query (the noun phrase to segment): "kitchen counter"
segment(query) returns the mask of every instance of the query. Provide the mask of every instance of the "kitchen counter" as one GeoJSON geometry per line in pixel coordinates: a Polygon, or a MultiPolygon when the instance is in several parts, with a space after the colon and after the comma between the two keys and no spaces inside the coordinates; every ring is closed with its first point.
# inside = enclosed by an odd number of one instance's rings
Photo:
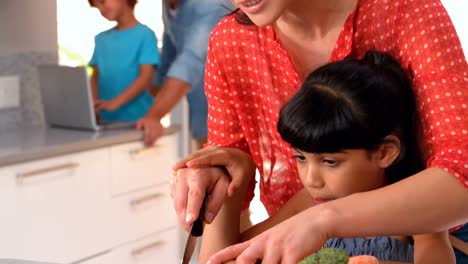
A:
{"type": "Polygon", "coordinates": [[[0,264],[49,264],[51,263],[39,262],[29,261],[25,260],[9,259],[0,259],[0,264]]]}
{"type": "MultiPolygon", "coordinates": [[[[124,129],[115,129],[96,132],[55,128],[36,128],[21,128],[2,133],[0,135],[0,167],[12,164],[46,158],[108,146],[118,144],[142,140],[143,138],[143,132],[132,128],[124,129]]],[[[163,134],[166,135],[179,131],[179,126],[173,125],[165,129],[163,134]]]]}

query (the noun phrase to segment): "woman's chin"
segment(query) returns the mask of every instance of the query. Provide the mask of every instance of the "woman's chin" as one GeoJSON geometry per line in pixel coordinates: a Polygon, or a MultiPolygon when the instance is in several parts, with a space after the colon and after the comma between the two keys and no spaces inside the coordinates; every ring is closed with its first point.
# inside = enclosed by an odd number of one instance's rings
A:
{"type": "Polygon", "coordinates": [[[274,24],[277,20],[277,19],[278,18],[267,15],[260,14],[257,14],[253,15],[248,15],[248,16],[250,19],[256,26],[261,27],[270,25],[274,24]]]}

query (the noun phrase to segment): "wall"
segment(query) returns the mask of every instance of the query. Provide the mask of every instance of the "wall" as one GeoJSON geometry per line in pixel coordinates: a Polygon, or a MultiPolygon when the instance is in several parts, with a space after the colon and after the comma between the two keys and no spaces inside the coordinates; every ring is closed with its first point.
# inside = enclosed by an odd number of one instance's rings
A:
{"type": "Polygon", "coordinates": [[[466,15],[466,11],[468,10],[468,1],[458,0],[440,0],[446,9],[450,16],[461,42],[465,55],[465,59],[468,58],[468,26],[467,28],[468,19],[466,15]]]}
{"type": "Polygon", "coordinates": [[[57,30],[56,23],[57,19],[56,10],[56,0],[0,0],[0,34],[1,38],[0,47],[0,54],[4,55],[9,54],[21,53],[33,51],[36,52],[56,52],[57,48],[57,30]]]}
{"type": "Polygon", "coordinates": [[[5,75],[18,75],[20,78],[20,94],[21,108],[11,109],[0,109],[0,132],[20,126],[44,125],[43,111],[40,94],[36,66],[40,64],[53,64],[58,62],[57,49],[56,0],[0,0],[0,76],[5,75]]]}

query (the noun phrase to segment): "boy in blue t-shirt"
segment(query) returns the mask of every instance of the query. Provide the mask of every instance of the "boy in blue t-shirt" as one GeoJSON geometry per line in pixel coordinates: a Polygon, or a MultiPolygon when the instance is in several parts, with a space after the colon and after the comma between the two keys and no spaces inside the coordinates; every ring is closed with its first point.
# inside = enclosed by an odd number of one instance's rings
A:
{"type": "Polygon", "coordinates": [[[98,34],[95,38],[95,46],[93,55],[89,65],[93,67],[93,73],[91,77],[91,84],[95,108],[99,113],[101,120],[110,121],[126,121],[131,122],[136,121],[147,113],[153,103],[153,99],[147,89],[152,81],[155,69],[159,62],[159,56],[156,36],[150,28],[138,22],[134,15],[134,10],[137,0],[88,0],[91,6],[97,8],[105,19],[117,22],[117,26],[98,34]]]}

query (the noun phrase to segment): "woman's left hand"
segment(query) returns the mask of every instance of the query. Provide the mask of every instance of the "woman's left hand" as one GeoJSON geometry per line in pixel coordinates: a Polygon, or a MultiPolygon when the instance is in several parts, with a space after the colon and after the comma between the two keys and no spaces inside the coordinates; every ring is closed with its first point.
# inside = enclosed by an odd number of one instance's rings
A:
{"type": "Polygon", "coordinates": [[[262,260],[262,263],[271,263],[296,264],[304,258],[320,249],[329,237],[329,213],[320,213],[320,206],[316,206],[296,215],[276,226],[245,242],[228,247],[218,252],[211,257],[208,262],[210,264],[220,264],[235,259],[236,263],[245,264],[255,264],[258,260],[262,260]]]}
{"type": "Polygon", "coordinates": [[[227,193],[230,198],[242,186],[248,184],[255,173],[255,164],[251,156],[240,149],[214,146],[207,146],[189,155],[176,163],[173,167],[174,171],[187,167],[189,168],[212,167],[220,166],[225,167],[230,177],[230,182],[227,193]]]}

